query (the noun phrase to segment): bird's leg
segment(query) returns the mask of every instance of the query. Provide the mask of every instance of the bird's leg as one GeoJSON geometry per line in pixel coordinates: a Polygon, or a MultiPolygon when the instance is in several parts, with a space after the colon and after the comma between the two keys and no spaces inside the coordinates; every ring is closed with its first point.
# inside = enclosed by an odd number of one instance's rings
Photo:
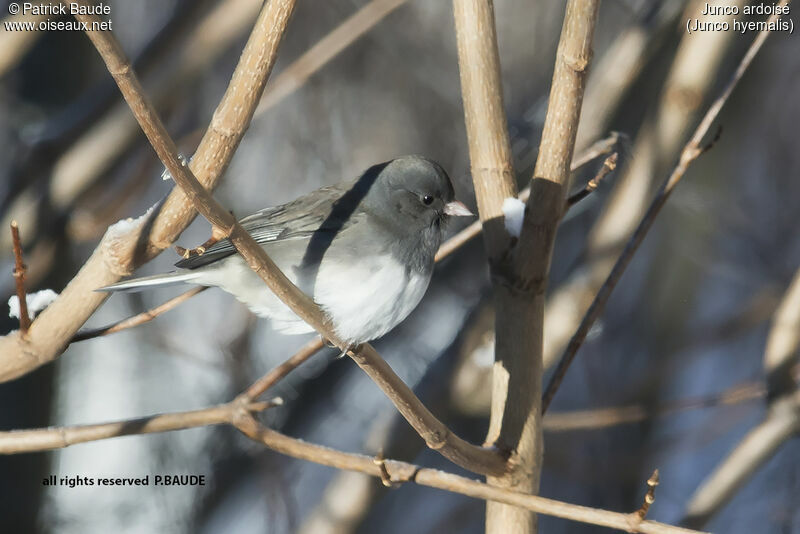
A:
{"type": "Polygon", "coordinates": [[[210,238],[202,244],[192,249],[187,249],[176,245],[175,248],[176,252],[184,259],[195,256],[199,256],[205,253],[205,251],[220,240],[224,238],[223,231],[218,229],[217,227],[212,227],[212,234],[210,238]]]}
{"type": "Polygon", "coordinates": [[[337,360],[343,358],[348,355],[349,352],[353,352],[357,351],[360,346],[360,344],[354,343],[347,345],[336,358],[337,360]]]}

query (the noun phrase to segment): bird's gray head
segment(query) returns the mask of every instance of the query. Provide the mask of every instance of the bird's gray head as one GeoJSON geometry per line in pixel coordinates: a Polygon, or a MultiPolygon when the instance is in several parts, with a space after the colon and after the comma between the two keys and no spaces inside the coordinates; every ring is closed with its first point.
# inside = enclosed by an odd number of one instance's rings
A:
{"type": "Polygon", "coordinates": [[[411,231],[440,226],[451,215],[472,215],[463,204],[454,200],[454,191],[448,175],[438,163],[420,156],[413,155],[400,157],[389,162],[375,166],[364,174],[375,173],[375,182],[365,199],[366,206],[375,212],[383,214],[396,223],[404,224],[411,231]]]}

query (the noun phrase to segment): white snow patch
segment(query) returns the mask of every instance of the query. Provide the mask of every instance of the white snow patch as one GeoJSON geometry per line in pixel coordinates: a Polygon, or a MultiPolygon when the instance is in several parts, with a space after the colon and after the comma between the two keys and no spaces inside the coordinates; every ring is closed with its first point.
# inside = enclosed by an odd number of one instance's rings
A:
{"type": "Polygon", "coordinates": [[[158,204],[155,204],[149,208],[144,214],[137,218],[129,218],[121,220],[109,226],[106,232],[105,239],[115,239],[133,231],[140,225],[149,218],[151,214],[158,204]]]}
{"type": "Polygon", "coordinates": [[[507,232],[513,237],[519,237],[521,232],[524,217],[525,207],[525,203],[517,198],[510,197],[503,200],[502,209],[504,216],[504,224],[507,232]]]}
{"type": "MultiPolygon", "coordinates": [[[[26,302],[30,319],[34,318],[36,314],[43,310],[58,297],[58,293],[50,289],[45,289],[34,293],[26,295],[26,302]]],[[[9,317],[20,319],[20,304],[18,296],[14,295],[8,299],[9,313],[9,317]]]]}

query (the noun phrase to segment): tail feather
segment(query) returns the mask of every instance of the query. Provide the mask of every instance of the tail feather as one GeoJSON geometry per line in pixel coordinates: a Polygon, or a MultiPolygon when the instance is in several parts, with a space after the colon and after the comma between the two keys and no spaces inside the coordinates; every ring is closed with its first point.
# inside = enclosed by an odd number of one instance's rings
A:
{"type": "Polygon", "coordinates": [[[104,292],[115,292],[119,291],[128,292],[135,292],[144,290],[155,286],[170,285],[179,283],[190,282],[200,276],[199,272],[174,271],[173,272],[122,281],[114,284],[96,289],[95,291],[104,292]]]}

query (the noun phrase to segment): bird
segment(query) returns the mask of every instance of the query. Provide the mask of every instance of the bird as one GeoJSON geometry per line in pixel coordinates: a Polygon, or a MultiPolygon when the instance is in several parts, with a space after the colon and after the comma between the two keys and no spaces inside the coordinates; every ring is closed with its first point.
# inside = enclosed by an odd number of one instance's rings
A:
{"type": "MultiPolygon", "coordinates": [[[[285,204],[260,210],[240,220],[241,225],[262,247],[286,276],[317,303],[328,317],[338,337],[353,346],[379,338],[394,328],[416,308],[428,288],[434,268],[434,257],[443,239],[446,224],[451,217],[473,215],[463,203],[456,200],[450,178],[441,165],[423,156],[409,155],[371,166],[357,178],[320,188],[285,204]]],[[[200,253],[185,257],[176,263],[177,271],[128,280],[97,289],[105,292],[145,290],[152,287],[181,283],[218,287],[234,296],[257,315],[270,319],[273,328],[285,334],[303,334],[314,330],[278,299],[236,251],[229,240],[221,239],[200,253]]]]}

